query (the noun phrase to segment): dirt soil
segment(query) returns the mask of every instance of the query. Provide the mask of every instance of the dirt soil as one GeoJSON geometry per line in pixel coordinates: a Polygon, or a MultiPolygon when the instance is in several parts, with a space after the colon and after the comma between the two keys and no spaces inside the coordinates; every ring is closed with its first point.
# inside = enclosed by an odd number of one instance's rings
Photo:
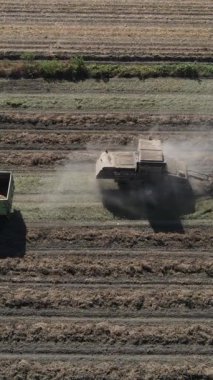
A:
{"type": "Polygon", "coordinates": [[[22,258],[6,258],[0,262],[0,277],[2,282],[13,277],[13,281],[21,282],[28,277],[32,282],[47,281],[61,283],[66,283],[77,280],[84,282],[94,282],[98,277],[100,281],[132,281],[139,283],[153,280],[154,275],[156,281],[181,281],[185,282],[204,281],[210,281],[213,276],[213,266],[212,257],[208,252],[194,255],[189,253],[167,254],[160,250],[158,253],[148,248],[147,251],[134,250],[131,255],[127,253],[113,250],[111,253],[109,249],[103,250],[90,250],[88,254],[85,250],[78,251],[69,249],[61,250],[52,248],[42,251],[32,250],[22,258]]]}
{"type": "Polygon", "coordinates": [[[19,4],[15,4],[11,1],[2,1],[2,9],[4,16],[2,28],[2,38],[0,49],[2,56],[16,56],[24,51],[33,52],[39,56],[55,57],[54,56],[70,57],[74,55],[85,56],[90,59],[121,60],[155,60],[159,59],[170,60],[212,60],[212,47],[210,43],[211,36],[212,4],[209,0],[195,2],[191,0],[180,4],[169,1],[152,1],[141,4],[133,0],[113,2],[97,1],[87,4],[82,0],[77,3],[65,0],[57,4],[53,1],[35,3],[31,0],[23,1],[19,4]]]}
{"type": "Polygon", "coordinates": [[[91,360],[80,359],[75,359],[75,361],[68,361],[66,362],[56,358],[54,361],[39,361],[19,358],[19,360],[14,360],[6,359],[1,362],[1,368],[2,374],[6,380],[13,378],[18,380],[17,373],[23,378],[27,376],[30,379],[36,377],[41,378],[45,378],[48,380],[59,380],[82,379],[93,380],[106,378],[110,380],[119,380],[122,378],[129,380],[135,379],[154,380],[168,380],[182,378],[189,380],[210,380],[212,375],[210,365],[198,362],[200,361],[196,357],[196,366],[189,359],[178,364],[174,362],[171,368],[167,363],[157,362],[152,363],[148,362],[140,363],[129,360],[121,360],[119,361],[111,358],[109,362],[102,358],[99,363],[95,363],[91,360]]]}
{"type": "Polygon", "coordinates": [[[98,231],[96,227],[72,227],[63,227],[58,230],[58,227],[52,229],[46,228],[35,229],[31,228],[28,229],[28,240],[33,244],[42,243],[45,245],[49,243],[57,245],[57,242],[67,244],[71,247],[96,248],[94,247],[105,248],[110,247],[117,248],[121,247],[128,248],[149,248],[160,248],[187,249],[191,248],[196,249],[202,248],[211,249],[213,245],[213,235],[211,227],[205,229],[205,227],[197,228],[189,228],[184,234],[174,233],[156,233],[149,231],[141,231],[141,228],[118,228],[114,227],[108,228],[99,226],[98,231]]]}
{"type": "Polygon", "coordinates": [[[134,114],[128,113],[91,113],[77,113],[67,114],[53,112],[49,113],[17,112],[8,112],[0,112],[0,126],[5,129],[13,127],[14,128],[22,130],[30,129],[34,130],[39,129],[51,129],[60,131],[60,129],[78,130],[82,131],[91,130],[97,130],[102,131],[106,130],[129,131],[133,129],[142,132],[150,132],[150,128],[155,128],[155,131],[167,130],[170,131],[179,131],[183,130],[188,131],[199,131],[211,130],[213,125],[213,119],[212,115],[200,115],[162,114],[155,115],[136,112],[134,114]]]}
{"type": "Polygon", "coordinates": [[[100,220],[98,214],[91,220],[86,219],[88,208],[98,211],[99,204],[95,198],[93,183],[89,179],[97,157],[105,144],[122,150],[135,145],[139,134],[159,136],[166,143],[172,141],[171,152],[178,151],[182,158],[187,153],[193,163],[210,173],[212,169],[212,115],[182,115],[131,113],[97,113],[21,112],[0,112],[0,168],[13,169],[15,175],[16,193],[14,201],[15,211],[9,221],[0,220],[0,362],[2,379],[30,379],[45,378],[49,380],[120,379],[203,380],[212,378],[212,328],[213,294],[212,290],[213,262],[212,258],[213,244],[212,220],[205,218],[206,213],[212,210],[210,200],[202,214],[203,219],[183,221],[183,230],[162,228],[157,234],[146,222],[112,219],[100,220]],[[46,207],[44,195],[52,195],[59,186],[59,196],[52,199],[47,217],[38,212],[46,207]],[[70,203],[78,214],[78,221],[70,218],[70,203]],[[57,207],[62,211],[60,220],[57,207]],[[72,169],[75,174],[68,176],[72,169]]]}

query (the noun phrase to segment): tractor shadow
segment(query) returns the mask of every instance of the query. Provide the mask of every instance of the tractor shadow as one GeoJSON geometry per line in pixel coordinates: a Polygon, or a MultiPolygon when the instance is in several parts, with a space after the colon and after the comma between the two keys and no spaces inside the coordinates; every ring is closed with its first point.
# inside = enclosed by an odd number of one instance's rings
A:
{"type": "Polygon", "coordinates": [[[137,220],[148,220],[149,223],[154,232],[158,233],[162,232],[169,233],[178,233],[182,234],[185,232],[180,217],[180,211],[177,206],[172,206],[169,210],[164,208],[161,204],[153,205],[146,201],[139,199],[136,197],[131,198],[131,196],[125,194],[120,191],[114,191],[109,190],[107,191],[102,191],[101,195],[103,206],[109,211],[116,217],[120,219],[137,220]]]}
{"type": "Polygon", "coordinates": [[[26,238],[27,230],[26,225],[22,216],[21,212],[17,210],[14,210],[9,219],[2,217],[0,219],[0,259],[10,257],[23,257],[26,252],[26,238]]]}

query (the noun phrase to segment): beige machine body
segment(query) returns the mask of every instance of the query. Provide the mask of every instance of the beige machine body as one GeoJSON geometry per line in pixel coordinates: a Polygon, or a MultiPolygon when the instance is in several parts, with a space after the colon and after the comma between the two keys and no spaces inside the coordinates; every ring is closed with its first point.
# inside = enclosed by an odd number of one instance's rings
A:
{"type": "Polygon", "coordinates": [[[105,188],[106,180],[111,180],[118,185],[113,191],[115,197],[115,191],[120,192],[120,196],[126,195],[126,200],[133,204],[136,210],[138,202],[138,209],[152,208],[164,210],[170,214],[181,215],[192,213],[195,209],[195,202],[188,176],[187,168],[184,162],[177,161],[169,158],[165,160],[163,152],[162,145],[160,140],[153,140],[139,139],[138,148],[136,151],[109,151],[102,152],[96,163],[96,177],[99,183],[105,202],[107,195],[105,188]]]}

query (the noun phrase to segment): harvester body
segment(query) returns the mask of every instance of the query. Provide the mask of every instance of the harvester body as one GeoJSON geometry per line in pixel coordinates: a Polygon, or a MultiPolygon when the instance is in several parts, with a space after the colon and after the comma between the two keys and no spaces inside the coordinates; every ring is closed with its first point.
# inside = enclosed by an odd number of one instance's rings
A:
{"type": "Polygon", "coordinates": [[[139,218],[145,214],[149,216],[154,213],[159,218],[165,217],[172,218],[191,213],[195,211],[195,200],[188,176],[187,169],[185,163],[170,158],[165,160],[162,147],[160,140],[150,140],[140,139],[138,145],[137,151],[109,151],[103,152],[97,161],[96,166],[96,177],[98,181],[102,196],[103,203],[109,210],[113,212],[117,209],[123,210],[127,217],[139,218]]]}
{"type": "Polygon", "coordinates": [[[8,171],[0,171],[0,216],[5,216],[9,217],[10,214],[12,209],[12,205],[14,190],[14,181],[12,173],[8,171]]]}

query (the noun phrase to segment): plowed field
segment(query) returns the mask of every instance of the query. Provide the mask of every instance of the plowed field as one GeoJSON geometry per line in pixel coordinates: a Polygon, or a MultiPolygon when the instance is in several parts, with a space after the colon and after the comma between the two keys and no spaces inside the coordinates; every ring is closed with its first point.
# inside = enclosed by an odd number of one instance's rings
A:
{"type": "MultiPolygon", "coordinates": [[[[145,136],[152,135],[162,139],[166,151],[187,160],[191,169],[208,174],[212,173],[212,80],[205,80],[200,83],[188,80],[162,79],[145,81],[114,79],[107,83],[88,81],[79,84],[62,82],[48,83],[41,80],[2,81],[0,124],[0,162],[2,168],[13,169],[16,187],[14,202],[15,211],[9,222],[0,221],[0,359],[2,379],[155,379],[210,379],[212,375],[212,342],[213,330],[212,317],[213,235],[212,231],[213,209],[212,199],[203,197],[197,202],[197,211],[182,222],[182,231],[164,232],[155,233],[145,220],[131,221],[117,218],[104,209],[94,179],[94,163],[102,149],[135,149],[139,135],[145,136]],[[157,108],[158,96],[164,96],[164,104],[161,109],[157,108]],[[121,96],[129,102],[128,112],[120,100],[121,96]],[[194,92],[198,94],[194,103],[194,92]]],[[[36,17],[37,3],[32,14],[36,17]]],[[[8,12],[10,2],[4,7],[8,12]]],[[[21,23],[21,17],[15,21],[21,23]]]]}
{"type": "Polygon", "coordinates": [[[102,59],[140,60],[141,58],[150,60],[155,59],[190,59],[211,60],[213,49],[211,38],[212,30],[213,4],[208,0],[185,0],[181,2],[175,2],[170,0],[150,1],[92,1],[92,2],[65,0],[58,3],[53,0],[47,2],[43,1],[22,0],[18,2],[13,0],[1,0],[0,5],[1,16],[0,29],[1,34],[0,51],[3,56],[16,55],[25,51],[34,52],[41,56],[51,56],[56,55],[61,56],[82,55],[91,59],[104,58],[102,59]]]}

